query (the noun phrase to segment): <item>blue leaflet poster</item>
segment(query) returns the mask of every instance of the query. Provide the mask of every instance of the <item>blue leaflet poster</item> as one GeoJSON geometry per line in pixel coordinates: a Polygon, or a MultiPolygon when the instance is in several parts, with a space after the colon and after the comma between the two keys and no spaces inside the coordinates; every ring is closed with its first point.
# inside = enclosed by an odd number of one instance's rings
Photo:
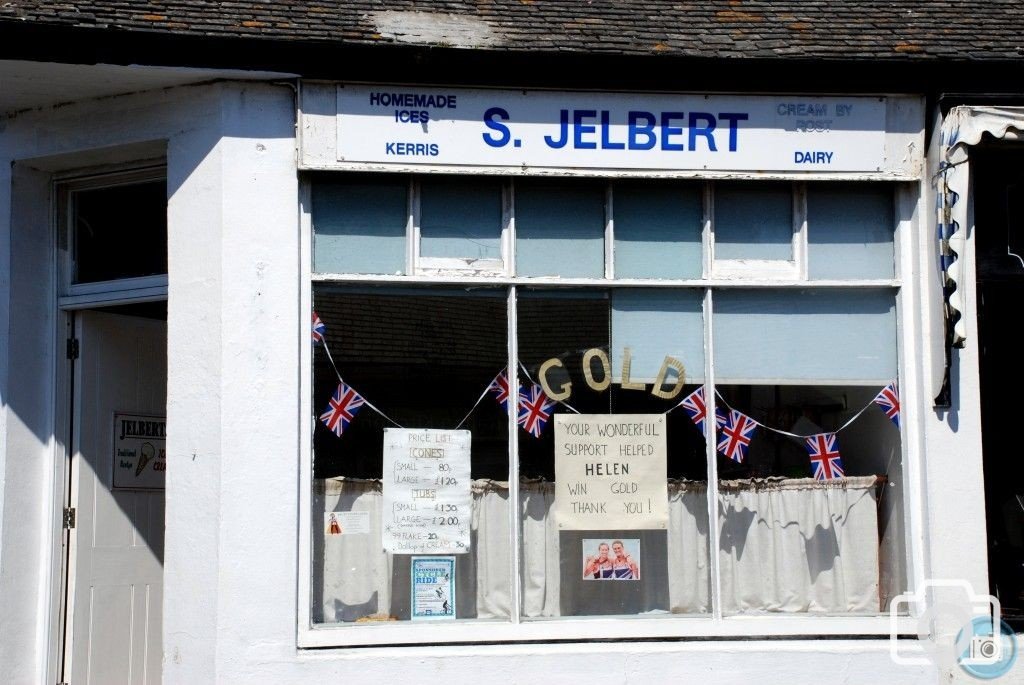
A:
{"type": "Polygon", "coordinates": [[[440,620],[456,618],[455,595],[455,556],[444,556],[442,557],[412,557],[411,572],[411,620],[440,620]]]}

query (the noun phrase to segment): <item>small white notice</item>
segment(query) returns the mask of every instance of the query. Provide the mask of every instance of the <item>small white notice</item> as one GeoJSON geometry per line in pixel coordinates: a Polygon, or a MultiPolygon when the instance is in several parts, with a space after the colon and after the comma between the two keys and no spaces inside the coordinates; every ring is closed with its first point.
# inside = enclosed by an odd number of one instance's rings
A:
{"type": "Polygon", "coordinates": [[[369,534],[370,530],[370,524],[369,511],[345,511],[343,512],[325,512],[324,517],[324,534],[330,536],[341,535],[369,534]]]}
{"type": "Polygon", "coordinates": [[[555,416],[555,514],[558,527],[563,530],[666,529],[668,522],[667,459],[665,416],[660,414],[596,415],[559,414],[555,416]]]}
{"type": "Polygon", "coordinates": [[[396,429],[387,427],[384,431],[383,473],[382,542],[385,551],[397,554],[455,554],[468,552],[470,548],[471,493],[470,466],[471,432],[464,430],[396,429]]]}
{"type": "Polygon", "coordinates": [[[113,488],[118,489],[151,490],[163,490],[165,486],[166,462],[166,417],[115,413],[113,419],[113,488]]]}

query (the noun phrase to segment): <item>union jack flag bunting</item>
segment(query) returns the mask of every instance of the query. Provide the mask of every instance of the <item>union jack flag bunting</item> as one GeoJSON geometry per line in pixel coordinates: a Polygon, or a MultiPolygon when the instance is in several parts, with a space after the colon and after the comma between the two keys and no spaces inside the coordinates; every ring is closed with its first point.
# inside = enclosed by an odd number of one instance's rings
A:
{"type": "MultiPolygon", "coordinates": [[[[705,391],[703,385],[695,391],[682,400],[681,404],[691,419],[701,432],[706,438],[706,424],[707,410],[705,398],[705,391]]],[[[719,429],[727,422],[727,418],[720,408],[716,408],[716,424],[719,429]]]]}
{"type": "Polygon", "coordinates": [[[885,413],[887,417],[891,419],[896,426],[899,427],[900,411],[900,404],[897,383],[894,381],[881,390],[873,401],[881,407],[885,413]]]}
{"type": "MultiPolygon", "coordinates": [[[[509,382],[507,372],[503,369],[492,381],[487,389],[496,395],[496,399],[508,413],[509,393],[509,382]]],[[[520,392],[522,391],[522,387],[520,383],[520,392]]]]}
{"type": "Polygon", "coordinates": [[[540,438],[546,424],[550,419],[555,403],[547,397],[539,385],[533,384],[527,391],[520,388],[519,397],[519,410],[517,422],[527,432],[535,438],[540,438]]]}
{"type": "Polygon", "coordinates": [[[340,437],[358,412],[365,403],[364,398],[343,382],[340,382],[325,411],[319,418],[330,430],[340,437]]]}
{"type": "MultiPolygon", "coordinates": [[[[717,450],[727,457],[739,463],[745,460],[753,433],[759,424],[751,418],[735,410],[730,410],[720,430],[717,450]]],[[[719,421],[724,417],[718,416],[719,421]]]]}
{"type": "Polygon", "coordinates": [[[312,343],[322,342],[326,339],[324,337],[326,331],[326,327],[315,311],[312,314],[312,343]]]}
{"type": "Polygon", "coordinates": [[[837,436],[833,433],[824,433],[810,436],[805,439],[807,449],[809,453],[814,478],[820,481],[836,479],[844,477],[843,467],[837,441],[837,436]]]}

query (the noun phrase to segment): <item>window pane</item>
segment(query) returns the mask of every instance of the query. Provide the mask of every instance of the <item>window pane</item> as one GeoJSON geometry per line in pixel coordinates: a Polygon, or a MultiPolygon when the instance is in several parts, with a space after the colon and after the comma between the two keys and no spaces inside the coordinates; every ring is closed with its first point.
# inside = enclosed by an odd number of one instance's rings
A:
{"type": "Polygon", "coordinates": [[[722,383],[789,381],[797,383],[820,384],[847,382],[883,384],[896,377],[896,331],[895,296],[891,290],[877,290],[719,291],[714,294],[715,377],[722,383]]]}
{"type": "Polygon", "coordinates": [[[517,182],[515,186],[516,255],[516,272],[522,276],[552,276],[601,278],[604,274],[604,249],[605,215],[604,188],[596,185],[517,182]]]}
{"type": "Polygon", "coordinates": [[[314,271],[322,273],[388,274],[404,274],[406,259],[406,229],[408,213],[408,184],[402,177],[389,176],[385,178],[354,177],[349,180],[314,182],[312,192],[312,210],[314,271]]]}
{"type": "Polygon", "coordinates": [[[863,290],[715,292],[713,326],[718,406],[729,419],[718,431],[719,519],[723,611],[727,613],[771,611],[874,615],[886,610],[890,599],[905,589],[902,456],[899,429],[873,400],[897,375],[895,295],[891,289],[863,290]]]}
{"type": "MultiPolygon", "coordinates": [[[[520,357],[531,378],[539,381],[541,366],[551,358],[562,362],[547,373],[547,381],[555,392],[570,392],[563,404],[555,404],[552,419],[537,438],[520,428],[518,441],[521,479],[523,617],[528,618],[571,616],[702,613],[710,610],[705,446],[703,437],[683,410],[665,415],[667,530],[637,528],[561,529],[554,518],[555,499],[568,492],[569,483],[555,482],[556,459],[571,457],[555,454],[555,416],[573,416],[572,408],[586,414],[607,415],[610,421],[629,421],[634,414],[663,414],[696,388],[692,385],[681,387],[672,399],[653,396],[649,382],[641,390],[621,387],[621,369],[607,371],[591,349],[608,356],[610,323],[614,332],[618,292],[610,297],[607,292],[523,291],[517,304],[520,357]],[[608,377],[620,376],[602,390],[590,385],[582,364],[589,358],[591,380],[598,386],[608,377]]],[[[646,290],[630,299],[638,311],[653,312],[664,306],[672,314],[689,308],[692,293],[653,293],[646,290]],[[652,301],[642,302],[645,293],[652,301]]],[[[588,486],[608,492],[614,482],[630,482],[629,477],[594,478],[588,486]]],[[[687,360],[704,354],[674,346],[661,352],[662,358],[673,350],[687,360]]],[[[611,462],[626,459],[619,452],[594,461],[611,462]]],[[[662,322],[655,318],[645,325],[657,326],[662,322]]],[[[700,332],[701,318],[692,320],[700,332]]]]}
{"type": "Polygon", "coordinates": [[[614,186],[613,204],[615,247],[615,274],[617,278],[659,278],[670,279],[699,278],[702,274],[702,227],[703,221],[702,198],[700,187],[693,185],[641,184],[623,183],[614,186]]]}
{"type": "Polygon", "coordinates": [[[76,266],[75,283],[83,283],[167,274],[167,206],[166,181],[160,180],[98,189],[77,191],[73,195],[74,220],[73,233],[76,266]],[[125,252],[126,245],[131,247],[130,259],[125,252]]]}
{"type": "Polygon", "coordinates": [[[437,516],[430,500],[417,501],[417,509],[384,510],[384,497],[409,471],[392,470],[394,482],[384,482],[384,430],[394,425],[365,404],[338,436],[317,418],[325,410],[342,377],[346,384],[404,428],[453,430],[470,411],[462,428],[471,432],[471,519],[469,552],[454,555],[456,619],[505,619],[510,611],[508,500],[508,417],[490,393],[470,412],[482,392],[506,364],[506,301],[504,291],[407,291],[340,288],[316,284],[313,295],[315,311],[326,326],[326,341],[333,363],[320,343],[314,348],[313,415],[314,474],[313,523],[314,578],[312,604],[314,621],[326,623],[410,619],[411,554],[384,553],[382,543],[387,527],[402,524],[401,517],[437,516]],[[367,532],[346,533],[349,523],[365,525],[367,532]],[[333,513],[341,530],[332,534],[329,518],[333,513]]]}
{"type": "Polygon", "coordinates": [[[502,193],[500,182],[491,179],[453,178],[427,178],[421,180],[420,220],[421,256],[475,259],[501,259],[502,193]]]}
{"type": "Polygon", "coordinates": [[[702,290],[615,289],[612,296],[612,356],[613,378],[621,383],[625,348],[630,350],[630,378],[634,381],[653,383],[667,355],[684,364],[687,382],[701,383],[704,377],[704,350],[703,337],[702,290]]]}
{"type": "Polygon", "coordinates": [[[793,217],[792,212],[792,185],[780,183],[719,183],[714,185],[714,255],[719,259],[792,260],[793,217]]]}
{"type": "Polygon", "coordinates": [[[894,273],[894,212],[892,187],[887,185],[857,185],[813,184],[808,186],[808,274],[814,279],[867,278],[892,278],[894,273]]]}
{"type": "MultiPolygon", "coordinates": [[[[883,386],[719,385],[720,407],[736,409],[759,424],[749,436],[749,446],[742,463],[718,453],[720,529],[723,612],[730,613],[770,611],[871,614],[887,611],[889,602],[906,588],[905,548],[902,512],[903,472],[899,430],[872,401],[883,386]],[[839,456],[829,463],[833,480],[817,480],[807,441],[775,433],[769,427],[802,436],[833,434],[821,440],[829,457],[839,456]]],[[[727,428],[718,435],[728,437],[727,428]]]]}

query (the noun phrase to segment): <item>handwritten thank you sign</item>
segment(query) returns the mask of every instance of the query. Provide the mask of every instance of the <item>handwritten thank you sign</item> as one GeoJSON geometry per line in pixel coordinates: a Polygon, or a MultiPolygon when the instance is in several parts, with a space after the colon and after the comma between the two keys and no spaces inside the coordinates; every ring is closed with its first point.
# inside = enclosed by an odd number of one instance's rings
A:
{"type": "Polygon", "coordinates": [[[666,439],[665,416],[658,414],[602,415],[578,415],[560,414],[555,416],[555,472],[556,482],[555,513],[559,528],[565,530],[665,529],[668,522],[666,439]]]}

